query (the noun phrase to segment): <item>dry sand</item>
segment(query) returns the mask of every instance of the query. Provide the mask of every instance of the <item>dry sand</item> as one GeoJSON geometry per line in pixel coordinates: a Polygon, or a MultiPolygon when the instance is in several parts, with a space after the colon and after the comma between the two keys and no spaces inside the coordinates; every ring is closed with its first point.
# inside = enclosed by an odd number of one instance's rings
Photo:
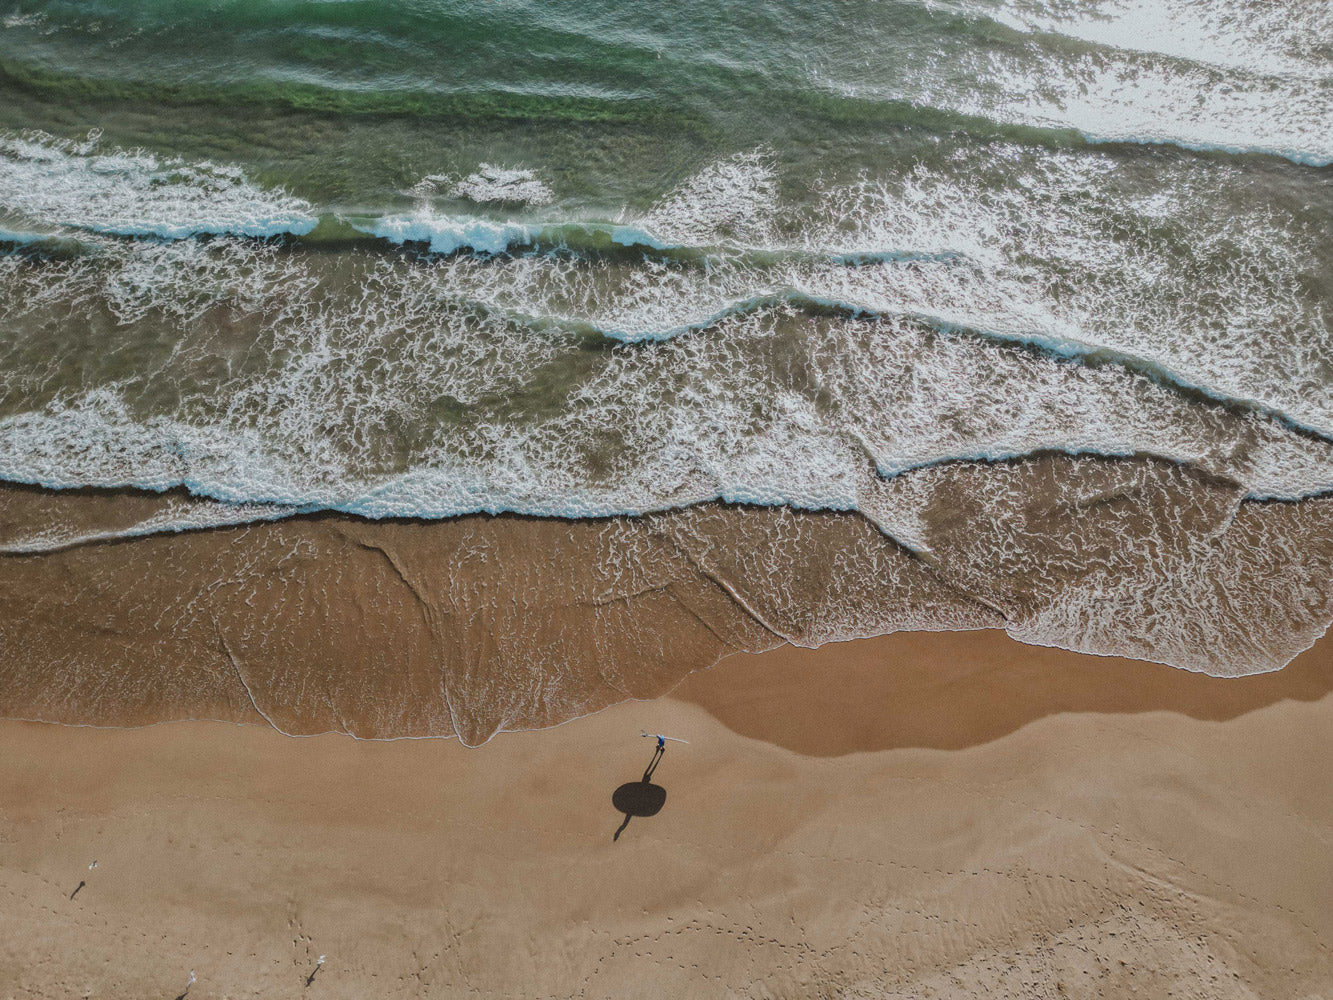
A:
{"type": "Polygon", "coordinates": [[[340,735],[293,739],[259,726],[183,722],[127,732],[0,723],[0,997],[176,998],[196,971],[188,997],[658,997],[715,996],[1315,998],[1333,996],[1333,800],[1326,770],[1333,743],[1333,646],[1326,640],[1279,674],[1223,681],[1153,666],[1033,649],[991,632],[889,638],[732,657],[658,701],[624,704],[549,731],[503,735],[478,750],[450,741],[357,742],[340,735]],[[634,818],[616,843],[612,790],[640,774],[652,752],[640,729],[664,730],[692,741],[670,747],[654,778],[668,793],[660,815],[634,818]]]}

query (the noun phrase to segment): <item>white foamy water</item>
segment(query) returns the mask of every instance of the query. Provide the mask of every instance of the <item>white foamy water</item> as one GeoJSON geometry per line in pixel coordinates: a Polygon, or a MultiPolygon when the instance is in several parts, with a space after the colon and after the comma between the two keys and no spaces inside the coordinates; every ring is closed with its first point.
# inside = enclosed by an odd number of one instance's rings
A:
{"type": "MultiPolygon", "coordinates": [[[[1234,481],[1251,497],[1298,497],[1333,489],[1328,323],[1302,290],[1314,263],[1312,238],[1275,208],[1226,200],[1234,172],[1222,164],[1162,174],[1158,195],[1125,197],[1114,160],[1087,154],[1046,155],[1027,162],[997,179],[985,162],[960,162],[947,175],[916,170],[822,187],[816,204],[792,215],[777,198],[779,171],[770,153],[727,158],[685,181],[639,218],[601,224],[694,253],[682,259],[533,252],[503,254],[509,239],[467,244],[489,252],[419,260],[349,254],[331,271],[325,259],[252,241],[106,242],[71,260],[35,262],[13,254],[3,259],[0,304],[9,327],[0,436],[0,477],[52,486],[181,487],[225,501],[339,509],[371,516],[442,517],[486,509],[572,516],[635,513],[714,499],[832,509],[857,508],[874,478],[959,459],[1003,459],[1044,451],[1165,457],[1234,481]],[[44,345],[72,319],[100,339],[73,382],[44,345]]],[[[378,230],[386,239],[420,238],[385,221],[378,230]]],[[[488,222],[491,233],[528,225],[488,222]]]]}
{"type": "Polygon", "coordinates": [[[863,510],[884,530],[907,541],[941,580],[1001,615],[1005,630],[1021,641],[1093,653],[1145,659],[1221,676],[1234,676],[1278,669],[1324,634],[1333,616],[1333,594],[1328,585],[1333,549],[1333,498],[1324,497],[1299,504],[1244,503],[1239,493],[1182,465],[1137,461],[1114,462],[1048,457],[999,466],[943,465],[879,483],[863,500],[863,510]]]}
{"type": "Polygon", "coordinates": [[[481,204],[496,203],[512,203],[528,205],[546,205],[555,199],[551,188],[531,170],[522,168],[507,168],[490,164],[482,164],[477,171],[463,178],[451,187],[452,197],[467,199],[481,204]]]}
{"type": "Polygon", "coordinates": [[[923,52],[909,76],[881,64],[870,50],[855,73],[828,65],[810,82],[856,98],[900,101],[973,115],[1006,124],[1077,131],[1090,141],[1172,145],[1199,151],[1268,154],[1315,166],[1333,163],[1333,7],[1327,0],[1291,3],[1262,0],[1009,0],[966,2],[938,5],[972,22],[992,22],[1019,33],[1015,43],[1001,35],[993,46],[923,52]]]}
{"type": "Polygon", "coordinates": [[[1101,0],[1097,2],[1071,2],[1067,0],[1038,0],[979,6],[971,8],[1024,32],[1057,34],[1116,50],[1164,55],[1189,62],[1273,77],[1328,79],[1333,76],[1333,68],[1327,61],[1333,42],[1333,4],[1322,1],[1285,3],[1268,0],[1101,0]]]}
{"type": "Polygon", "coordinates": [[[94,530],[78,530],[57,522],[0,541],[0,554],[29,555],[56,552],[95,543],[159,534],[201,530],[282,519],[300,514],[301,510],[260,504],[226,503],[203,499],[170,499],[161,509],[148,516],[132,522],[94,530]]]}
{"type": "Polygon", "coordinates": [[[370,234],[397,243],[423,243],[436,253],[449,254],[463,249],[492,254],[501,254],[513,247],[531,243],[540,230],[525,224],[514,222],[499,223],[483,219],[458,218],[438,215],[428,208],[420,208],[411,213],[387,216],[370,225],[357,227],[370,234]]]}
{"type": "Polygon", "coordinates": [[[254,185],[238,167],[159,156],[148,152],[100,148],[98,132],[91,133],[86,141],[76,143],[35,131],[0,136],[0,211],[28,222],[46,226],[66,226],[114,235],[182,239],[201,234],[230,234],[259,237],[287,233],[306,234],[318,223],[307,201],[254,185]]]}
{"type": "Polygon", "coordinates": [[[533,170],[522,168],[509,168],[483,162],[476,171],[461,178],[456,175],[442,174],[427,175],[412,186],[409,193],[419,199],[428,199],[434,196],[447,196],[451,198],[472,201],[479,204],[522,205],[538,206],[548,204],[554,200],[554,192],[533,170]]]}
{"type": "MultiPolygon", "coordinates": [[[[580,517],[685,509],[657,524],[774,634],[811,643],[899,628],[1000,624],[1025,641],[1148,658],[1221,674],[1277,668],[1328,626],[1328,499],[1256,504],[1333,493],[1333,348],[1322,254],[1331,207],[1258,198],[1243,167],[1192,158],[1129,160],[1101,151],[1054,153],[998,143],[958,149],[948,160],[802,180],[796,199],[776,153],[761,149],[722,158],[687,177],[645,210],[608,218],[570,218],[531,199],[473,191],[476,215],[449,214],[459,180],[447,177],[411,211],[356,223],[387,243],[427,244],[436,254],[399,253],[383,243],[337,251],[236,235],[267,206],[292,203],[224,168],[111,155],[104,175],[93,147],[10,140],[38,191],[11,193],[10,253],[0,254],[0,479],[60,487],[186,488],[149,513],[17,529],[0,550],[26,556],[129,537],[234,525],[329,509],[370,517],[444,518],[483,510],[580,517]],[[725,550],[725,531],[695,504],[715,499],[765,506],[862,512],[864,572],[836,595],[782,582],[783,558],[725,550]],[[138,213],[151,237],[126,240],[117,213],[138,213]],[[919,596],[906,611],[882,595],[885,581],[919,596]]],[[[786,512],[771,519],[774,544],[800,533],[786,512]]],[[[513,187],[537,176],[482,178],[513,187]]]]}
{"type": "MultiPolygon", "coordinates": [[[[644,218],[614,227],[613,234],[634,231],[644,247],[696,247],[709,253],[706,268],[688,269],[653,260],[629,269],[531,255],[501,262],[460,258],[447,272],[461,294],[519,315],[586,325],[608,337],[631,343],[677,337],[737,313],[785,299],[916,319],[928,325],[966,330],[995,339],[1031,343],[1070,357],[1110,355],[1189,388],[1279,413],[1322,434],[1333,433],[1333,401],[1326,389],[1333,344],[1325,314],[1302,300],[1302,280],[1318,266],[1314,239],[1298,232],[1295,220],[1263,207],[1229,204],[1216,193],[1239,177],[1222,165],[1172,177],[1158,197],[1126,196],[1115,185],[1116,162],[1096,156],[1048,156],[998,190],[981,166],[945,178],[922,171],[825,190],[819,208],[785,219],[774,196],[774,171],[770,159],[751,153],[711,168],[662,200],[644,218]],[[703,190],[702,203],[721,205],[713,219],[692,197],[703,190]],[[1167,227],[1188,212],[1175,234],[1167,227]]],[[[495,252],[511,247],[505,229],[531,240],[538,227],[486,224],[472,248],[495,252]]],[[[456,250],[455,231],[468,223],[436,219],[419,237],[456,250]]]]}
{"type": "Polygon", "coordinates": [[[1333,164],[1333,79],[1291,81],[1260,76],[1221,75],[1206,68],[1181,68],[1165,63],[1143,65],[1140,59],[1106,59],[1090,56],[1050,70],[1044,79],[1035,77],[1029,66],[996,58],[987,73],[1003,94],[996,98],[965,98],[958,102],[958,110],[1028,125],[1075,129],[1092,142],[1171,144],[1193,150],[1233,153],[1263,153],[1314,166],[1333,164]]]}

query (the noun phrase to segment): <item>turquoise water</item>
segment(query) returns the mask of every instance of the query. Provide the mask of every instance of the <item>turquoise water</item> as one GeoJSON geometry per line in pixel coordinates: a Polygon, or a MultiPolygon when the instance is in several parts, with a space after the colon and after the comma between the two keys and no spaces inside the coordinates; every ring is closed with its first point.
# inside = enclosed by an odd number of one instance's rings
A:
{"type": "Polygon", "coordinates": [[[376,206],[425,173],[468,169],[493,156],[539,161],[562,197],[603,208],[651,201],[663,185],[716,153],[769,144],[813,174],[833,157],[862,166],[923,151],[958,134],[1063,149],[1101,141],[1168,144],[1204,150],[1261,150],[1314,166],[1333,161],[1333,17],[1327,3],[1197,2],[1072,4],[1007,2],[695,3],[660,8],[613,3],[271,2],[242,3],[9,3],[0,44],[5,126],[75,130],[100,126],[110,142],[239,163],[320,203],[376,206]]]}

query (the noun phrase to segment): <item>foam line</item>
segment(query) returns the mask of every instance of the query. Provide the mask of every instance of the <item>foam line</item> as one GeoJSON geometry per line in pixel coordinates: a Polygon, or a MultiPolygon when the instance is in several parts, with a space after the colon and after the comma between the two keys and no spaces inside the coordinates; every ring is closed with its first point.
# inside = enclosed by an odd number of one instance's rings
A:
{"type": "MultiPolygon", "coordinates": [[[[783,305],[841,312],[850,317],[903,318],[919,322],[945,333],[969,335],[999,342],[1029,345],[1057,357],[1083,362],[1107,362],[1147,375],[1173,388],[1197,394],[1224,405],[1242,408],[1279,421],[1292,430],[1333,442],[1333,427],[1310,424],[1260,399],[1237,396],[1189,379],[1155,360],[1067,336],[1031,331],[1008,331],[986,328],[939,314],[909,309],[889,310],[866,303],[823,297],[792,286],[778,290],[734,301],[701,318],[669,328],[626,330],[568,316],[544,316],[520,313],[511,314],[523,322],[540,327],[549,324],[627,344],[664,342],[713,328],[728,319],[783,305]]],[[[887,476],[917,465],[882,467],[887,476]]],[[[970,455],[961,457],[991,460],[990,456],[970,455]]],[[[1003,458],[1017,457],[1006,453],[1003,458]]]]}
{"type": "Polygon", "coordinates": [[[580,220],[535,222],[499,221],[476,217],[439,215],[428,212],[388,215],[374,220],[340,218],[358,231],[393,244],[425,244],[431,251],[445,256],[465,251],[492,255],[544,249],[596,250],[609,244],[632,250],[644,250],[702,259],[722,252],[735,260],[760,266],[784,262],[823,262],[859,266],[881,263],[938,263],[959,261],[962,252],[872,248],[819,250],[806,247],[736,243],[690,243],[667,239],[639,225],[580,220]]]}
{"type": "Polygon", "coordinates": [[[227,234],[263,238],[287,234],[308,235],[319,220],[308,202],[283,192],[254,185],[238,167],[160,156],[142,150],[100,149],[100,134],[94,131],[85,142],[77,143],[40,132],[0,134],[0,209],[41,225],[67,227],[106,235],[180,240],[203,234],[227,234]]]}

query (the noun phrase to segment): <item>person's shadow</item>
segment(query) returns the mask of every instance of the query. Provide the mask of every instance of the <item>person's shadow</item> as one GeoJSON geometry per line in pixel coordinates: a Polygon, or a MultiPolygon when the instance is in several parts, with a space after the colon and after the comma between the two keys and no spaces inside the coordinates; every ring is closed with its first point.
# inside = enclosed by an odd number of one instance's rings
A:
{"type": "Polygon", "coordinates": [[[651,817],[661,811],[666,799],[666,791],[662,786],[652,783],[651,779],[664,754],[664,747],[657,746],[650,762],[641,780],[624,784],[616,789],[612,797],[613,806],[619,811],[625,814],[625,818],[612,837],[616,841],[634,816],[651,817]]]}

